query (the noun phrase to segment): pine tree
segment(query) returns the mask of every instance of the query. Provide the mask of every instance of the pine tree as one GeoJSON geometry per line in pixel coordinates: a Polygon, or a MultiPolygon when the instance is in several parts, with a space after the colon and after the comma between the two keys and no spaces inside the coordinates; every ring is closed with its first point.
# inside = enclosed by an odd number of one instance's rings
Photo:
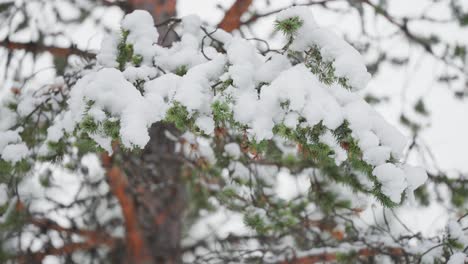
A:
{"type": "MultiPolygon", "coordinates": [[[[8,263],[40,263],[53,256],[61,263],[308,263],[330,262],[351,263],[380,263],[387,261],[398,263],[442,263],[449,260],[453,263],[463,263],[468,243],[465,213],[450,221],[444,233],[435,240],[409,231],[403,235],[393,234],[387,219],[394,209],[405,203],[429,204],[428,188],[423,185],[427,180],[450,188],[452,206],[460,208],[466,205],[466,181],[426,173],[425,169],[407,164],[404,152],[413,146],[398,129],[388,123],[359,92],[372,79],[364,59],[356,48],[316,21],[309,7],[289,7],[277,12],[273,28],[284,39],[280,49],[271,49],[268,41],[246,38],[228,33],[242,25],[241,18],[253,1],[236,1],[218,27],[209,26],[196,16],[176,17],[174,1],[103,1],[108,5],[120,5],[126,12],[117,31],[110,32],[95,55],[72,47],[65,52],[89,58],[83,66],[68,66],[57,72],[61,76],[44,89],[19,91],[14,89],[3,97],[0,108],[0,261],[8,263]],[[363,225],[358,220],[371,201],[377,201],[383,208],[383,224],[363,225]],[[223,227],[223,217],[237,220],[235,233],[229,226],[223,227]],[[68,192],[74,194],[71,200],[63,201],[68,192]]],[[[400,121],[416,136],[422,128],[420,124],[402,114],[400,121]]],[[[431,50],[431,41],[414,37],[403,24],[400,29],[427,50],[431,50]]],[[[430,113],[421,98],[414,106],[414,112],[427,117],[430,113]]],[[[390,17],[385,9],[369,1],[361,1],[377,13],[390,17]]],[[[0,5],[0,12],[8,12],[16,7],[8,2],[0,5]]],[[[41,47],[59,53],[65,50],[41,47]]],[[[55,58],[56,66],[65,63],[55,58]]],[[[461,22],[465,15],[457,14],[461,22]]]]}

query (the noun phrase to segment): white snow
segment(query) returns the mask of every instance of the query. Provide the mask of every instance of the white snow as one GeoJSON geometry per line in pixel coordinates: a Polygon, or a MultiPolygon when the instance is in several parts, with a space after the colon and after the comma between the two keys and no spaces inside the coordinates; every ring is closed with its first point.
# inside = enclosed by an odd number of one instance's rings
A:
{"type": "Polygon", "coordinates": [[[382,185],[382,192],[390,198],[393,202],[398,203],[400,202],[402,192],[407,188],[407,184],[405,175],[403,170],[390,163],[386,163],[376,167],[373,171],[373,176],[374,174],[382,185]]]}
{"type": "Polygon", "coordinates": [[[6,184],[2,183],[0,185],[0,206],[1,206],[5,205],[8,201],[8,188],[6,184]]]}
{"type": "Polygon", "coordinates": [[[29,152],[29,150],[25,143],[19,143],[17,144],[10,144],[5,147],[1,153],[1,158],[6,161],[12,162],[14,164],[20,161],[28,156],[29,152]]]}
{"type": "Polygon", "coordinates": [[[275,191],[279,198],[286,200],[290,200],[307,193],[310,186],[310,181],[309,177],[305,174],[296,175],[298,176],[292,175],[286,170],[280,170],[276,177],[275,191]]]}
{"type": "Polygon", "coordinates": [[[241,154],[241,150],[238,144],[234,142],[230,143],[229,143],[224,146],[224,150],[228,156],[233,158],[236,159],[240,158],[241,154]]]}
{"type": "Polygon", "coordinates": [[[319,141],[326,144],[331,147],[334,152],[333,156],[334,156],[336,164],[339,165],[344,161],[347,159],[347,154],[345,150],[339,145],[332,133],[328,130],[324,133],[324,134],[319,137],[319,141]]]}
{"type": "Polygon", "coordinates": [[[447,264],[464,264],[466,259],[467,255],[462,252],[457,252],[452,255],[448,261],[447,264]]]}
{"type": "MultiPolygon", "coordinates": [[[[86,102],[92,100],[95,106],[103,110],[109,111],[114,116],[120,116],[121,124],[120,134],[124,145],[128,147],[135,145],[143,148],[149,140],[147,129],[153,123],[161,119],[161,113],[158,113],[158,108],[151,106],[150,102],[145,100],[138,90],[129,82],[126,80],[121,72],[113,68],[106,68],[86,76],[78,81],[71,93],[70,104],[70,110],[72,118],[77,124],[85,114],[86,106],[86,102]]],[[[104,149],[108,146],[101,145],[104,149]]]]}
{"type": "Polygon", "coordinates": [[[422,168],[421,167],[417,167],[406,164],[402,167],[406,175],[406,180],[408,184],[408,194],[410,201],[414,203],[414,196],[413,192],[420,186],[424,184],[428,178],[427,172],[422,168]]]}
{"type": "Polygon", "coordinates": [[[129,31],[129,34],[127,38],[127,42],[133,45],[134,53],[143,57],[143,64],[151,66],[153,61],[153,57],[155,54],[155,50],[153,44],[157,42],[159,36],[157,30],[154,26],[154,21],[151,15],[146,11],[140,10],[136,10],[131,13],[125,16],[121,23],[122,28],[129,31]]]}
{"type": "Polygon", "coordinates": [[[200,116],[202,117],[198,117],[195,122],[196,126],[202,130],[205,134],[209,135],[213,134],[214,128],[215,128],[215,124],[212,117],[210,116],[200,116]]]}
{"type": "Polygon", "coordinates": [[[379,142],[379,138],[371,131],[367,130],[361,130],[353,133],[356,134],[356,138],[358,139],[358,146],[359,146],[361,150],[366,150],[370,148],[378,146],[379,142]]]}
{"type": "Polygon", "coordinates": [[[7,130],[15,124],[16,120],[16,113],[12,111],[8,108],[6,107],[9,98],[5,98],[6,96],[0,101],[0,117],[1,115],[0,122],[0,133],[3,131],[7,130]]]}
{"type": "Polygon", "coordinates": [[[117,57],[117,48],[120,40],[115,34],[111,34],[104,37],[102,43],[101,41],[101,46],[100,51],[97,55],[96,58],[100,65],[102,65],[106,67],[116,67],[118,66],[117,57]]]}
{"type": "Polygon", "coordinates": [[[21,137],[19,136],[19,132],[21,132],[17,130],[15,131],[10,130],[6,131],[0,131],[0,152],[10,143],[15,143],[21,141],[21,137]]]}
{"type": "Polygon", "coordinates": [[[25,92],[27,93],[21,95],[21,99],[17,107],[17,112],[20,116],[24,116],[23,117],[28,115],[35,110],[35,109],[40,102],[40,97],[38,97],[32,96],[32,92],[25,92]]]}
{"type": "Polygon", "coordinates": [[[189,132],[185,132],[181,137],[184,141],[176,146],[176,151],[183,152],[184,156],[191,160],[196,161],[202,160],[207,162],[208,164],[212,164],[216,163],[216,157],[213,150],[210,145],[210,141],[205,138],[198,137],[194,134],[189,132]]]}
{"type": "Polygon", "coordinates": [[[300,7],[292,7],[280,12],[277,16],[277,21],[281,21],[293,17],[299,17],[303,24],[296,33],[290,48],[296,51],[305,51],[315,44],[319,47],[323,58],[329,61],[333,61],[333,65],[335,69],[335,74],[340,77],[344,77],[348,79],[351,86],[355,89],[360,89],[365,88],[371,77],[366,68],[364,59],[355,48],[339,37],[329,29],[319,27],[314,19],[312,12],[308,8],[300,7]]]}
{"type": "Polygon", "coordinates": [[[174,100],[185,106],[189,112],[193,112],[197,110],[204,112],[208,111],[211,104],[212,94],[212,89],[210,85],[210,81],[220,76],[226,61],[224,55],[219,54],[211,60],[203,64],[200,64],[190,69],[182,78],[174,96],[174,100]]]}
{"type": "Polygon", "coordinates": [[[372,165],[376,166],[380,165],[384,163],[388,160],[390,159],[390,154],[391,150],[389,147],[383,146],[376,146],[378,147],[374,147],[366,149],[363,154],[363,160],[372,165]]]}
{"type": "Polygon", "coordinates": [[[147,81],[154,78],[157,75],[158,71],[156,68],[147,66],[148,65],[142,65],[139,67],[129,66],[124,70],[123,74],[128,81],[132,83],[136,82],[138,80],[143,80],[147,81]]]}
{"type": "Polygon", "coordinates": [[[450,238],[455,240],[463,245],[463,247],[468,246],[468,236],[463,229],[463,227],[457,221],[451,220],[450,220],[447,225],[447,230],[450,237],[450,238]]]}
{"type": "Polygon", "coordinates": [[[283,71],[291,67],[291,64],[287,57],[281,54],[277,54],[275,53],[263,64],[256,70],[255,74],[255,78],[258,83],[264,82],[265,83],[270,83],[283,71]]]}

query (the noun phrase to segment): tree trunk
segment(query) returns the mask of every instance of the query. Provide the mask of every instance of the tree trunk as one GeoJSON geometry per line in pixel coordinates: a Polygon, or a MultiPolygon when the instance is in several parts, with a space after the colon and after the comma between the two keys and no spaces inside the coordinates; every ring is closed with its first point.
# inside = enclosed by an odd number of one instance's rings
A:
{"type": "MultiPolygon", "coordinates": [[[[132,202],[127,210],[126,219],[127,242],[124,263],[140,264],[161,263],[178,263],[182,262],[181,244],[184,212],[187,203],[186,188],[182,178],[183,160],[175,152],[175,142],[166,137],[166,131],[176,136],[180,134],[174,126],[157,122],[150,129],[151,140],[140,155],[122,153],[124,162],[121,169],[125,172],[124,183],[116,183],[125,189],[123,196],[129,195],[132,202]]],[[[176,17],[176,0],[127,0],[127,13],[140,8],[152,14],[156,25],[172,17],[176,17]]],[[[221,28],[230,31],[240,26],[241,15],[246,11],[252,2],[251,0],[237,0],[227,12],[220,24],[221,28]]],[[[177,36],[171,29],[170,25],[159,26],[159,45],[170,46],[177,36]]],[[[127,199],[119,199],[123,208],[122,201],[125,205],[127,199]]]]}
{"type": "Polygon", "coordinates": [[[151,127],[150,132],[151,140],[140,156],[130,154],[124,157],[124,170],[128,178],[128,185],[134,199],[137,221],[150,257],[152,261],[148,262],[145,257],[145,263],[181,263],[181,251],[180,244],[182,236],[182,222],[186,201],[185,186],[181,177],[182,160],[175,153],[174,142],[166,137],[166,131],[176,135],[177,131],[173,127],[165,124],[158,123],[151,127]]]}
{"type": "MultiPolygon", "coordinates": [[[[143,239],[145,258],[130,257],[130,263],[181,263],[181,245],[183,216],[186,205],[186,192],[181,173],[183,163],[175,152],[175,142],[166,137],[166,131],[178,136],[178,132],[173,125],[158,123],[150,127],[150,136],[151,140],[140,155],[122,153],[124,159],[123,168],[128,180],[128,190],[133,198],[138,226],[143,239]]],[[[143,9],[148,11],[153,15],[156,25],[176,15],[175,0],[129,0],[130,11],[137,9],[143,9]]],[[[168,34],[163,45],[167,46],[175,40],[174,35],[168,34]]],[[[158,28],[161,39],[169,28],[167,26],[158,28]]]]}

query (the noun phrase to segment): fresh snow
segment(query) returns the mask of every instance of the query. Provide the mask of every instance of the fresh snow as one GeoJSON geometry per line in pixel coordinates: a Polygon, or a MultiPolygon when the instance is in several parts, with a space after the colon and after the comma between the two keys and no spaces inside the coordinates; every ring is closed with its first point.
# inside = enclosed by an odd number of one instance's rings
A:
{"type": "Polygon", "coordinates": [[[365,87],[369,81],[371,77],[366,68],[364,60],[357,50],[330,30],[325,28],[319,27],[313,18],[311,12],[307,8],[299,7],[293,7],[280,12],[277,17],[277,21],[281,21],[293,17],[298,17],[303,21],[303,25],[299,29],[291,45],[291,49],[297,51],[306,51],[310,46],[315,45],[319,47],[323,57],[329,61],[333,61],[333,65],[336,71],[335,74],[339,77],[343,77],[347,78],[354,89],[361,89],[365,87]]]}
{"type": "Polygon", "coordinates": [[[5,205],[8,201],[8,188],[6,184],[2,183],[0,185],[0,206],[1,206],[5,205]]]}
{"type": "Polygon", "coordinates": [[[447,263],[448,264],[464,264],[466,259],[467,259],[467,255],[465,253],[461,252],[457,252],[452,255],[447,263]]]}
{"type": "Polygon", "coordinates": [[[29,150],[25,143],[20,143],[18,144],[11,144],[6,146],[1,153],[1,158],[6,161],[8,161],[14,164],[20,161],[28,156],[29,152],[29,150]]]}
{"type": "Polygon", "coordinates": [[[128,43],[133,45],[134,52],[139,55],[143,57],[143,64],[147,65],[152,66],[153,60],[155,53],[155,49],[153,45],[157,41],[159,36],[157,30],[154,26],[154,22],[153,17],[146,11],[140,10],[136,10],[131,13],[125,16],[121,23],[122,29],[130,31],[127,38],[128,43]]]}
{"type": "Polygon", "coordinates": [[[224,149],[227,155],[228,156],[233,158],[236,159],[240,158],[241,154],[241,150],[238,144],[233,142],[234,143],[229,143],[224,146],[224,149]]]}
{"type": "Polygon", "coordinates": [[[373,171],[373,173],[377,178],[382,185],[382,192],[390,198],[394,203],[399,203],[401,199],[401,194],[407,187],[406,177],[403,170],[390,163],[386,163],[376,167],[373,171]]]}

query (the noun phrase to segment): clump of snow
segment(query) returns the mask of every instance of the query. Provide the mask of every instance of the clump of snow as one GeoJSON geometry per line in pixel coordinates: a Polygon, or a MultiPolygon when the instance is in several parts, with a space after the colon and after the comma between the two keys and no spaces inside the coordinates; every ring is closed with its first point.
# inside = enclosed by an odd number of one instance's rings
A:
{"type": "Polygon", "coordinates": [[[279,198],[286,200],[290,200],[302,195],[306,194],[310,186],[310,180],[307,174],[301,174],[296,176],[291,174],[288,170],[281,170],[277,175],[276,180],[277,180],[275,188],[275,192],[276,192],[279,198]]]}
{"type": "Polygon", "coordinates": [[[182,18],[182,21],[184,34],[190,34],[195,36],[199,34],[201,30],[201,28],[200,28],[202,23],[201,18],[196,15],[187,15],[182,18]]]}
{"type": "Polygon", "coordinates": [[[468,75],[468,53],[465,54],[464,63],[465,67],[464,68],[465,74],[468,75]]]}
{"type": "Polygon", "coordinates": [[[21,116],[26,116],[33,112],[37,106],[41,101],[41,98],[39,97],[32,96],[32,92],[28,91],[21,95],[21,98],[17,106],[17,113],[21,116]]]}
{"type": "Polygon", "coordinates": [[[107,151],[109,155],[112,155],[113,153],[112,144],[112,140],[111,138],[100,134],[93,133],[88,136],[92,139],[101,147],[106,151],[107,151]]]}
{"type": "Polygon", "coordinates": [[[8,201],[8,189],[7,185],[2,183],[1,185],[0,183],[0,206],[1,206],[5,205],[8,201]]]}
{"type": "Polygon", "coordinates": [[[214,128],[215,128],[215,124],[212,117],[210,116],[201,116],[196,119],[195,123],[199,129],[200,128],[205,134],[209,135],[213,134],[214,128]]]}
{"type": "Polygon", "coordinates": [[[213,95],[210,81],[220,76],[222,73],[226,60],[224,55],[218,54],[212,60],[202,64],[200,64],[190,69],[182,78],[178,88],[174,97],[174,100],[180,103],[187,108],[188,111],[192,113],[198,110],[203,113],[211,112],[210,106],[211,106],[213,95]]]}
{"type": "Polygon", "coordinates": [[[409,200],[414,203],[414,193],[413,193],[417,188],[425,183],[428,178],[427,172],[422,168],[421,167],[417,167],[406,164],[402,167],[406,175],[406,180],[408,184],[408,192],[409,200]]]}
{"type": "Polygon", "coordinates": [[[238,144],[233,142],[231,143],[229,143],[224,146],[224,150],[227,155],[228,156],[233,158],[236,159],[240,158],[241,154],[241,150],[238,144]]]}
{"type": "Polygon", "coordinates": [[[346,78],[354,89],[360,89],[365,88],[371,77],[366,68],[364,59],[357,50],[330,30],[325,28],[319,27],[314,19],[312,12],[308,8],[300,7],[293,7],[280,12],[277,16],[277,21],[281,21],[293,17],[299,17],[303,24],[297,31],[291,44],[290,48],[295,51],[305,51],[314,45],[319,46],[322,57],[328,61],[332,61],[337,76],[346,78]]]}
{"type": "Polygon", "coordinates": [[[467,255],[465,253],[461,252],[457,252],[452,255],[448,261],[447,264],[464,264],[467,259],[467,255]]]}
{"type": "Polygon", "coordinates": [[[391,150],[389,147],[383,146],[376,146],[378,147],[374,147],[366,149],[363,154],[363,160],[372,165],[376,166],[380,165],[384,163],[388,160],[390,159],[390,154],[391,150]]]}
{"type": "Polygon", "coordinates": [[[287,57],[281,54],[277,54],[275,53],[263,64],[257,69],[256,68],[255,77],[257,83],[270,83],[283,71],[291,67],[291,62],[287,58],[287,57]]]}
{"type": "Polygon", "coordinates": [[[238,37],[234,37],[230,42],[226,44],[226,51],[228,59],[231,64],[228,70],[228,74],[231,78],[235,86],[242,90],[253,90],[255,87],[255,73],[257,68],[262,64],[262,60],[261,56],[258,51],[251,43],[244,39],[238,37]]]}
{"type": "Polygon", "coordinates": [[[184,140],[182,142],[176,145],[176,152],[183,152],[184,156],[193,161],[197,161],[201,159],[205,161],[209,164],[213,164],[216,163],[216,157],[214,152],[210,145],[210,142],[206,138],[198,137],[192,133],[186,132],[180,137],[184,140]]]}
{"type": "Polygon", "coordinates": [[[356,133],[356,137],[358,140],[358,146],[361,148],[359,149],[365,150],[378,146],[379,142],[379,138],[373,132],[369,130],[361,130],[363,131],[354,132],[355,135],[356,133]]]}
{"type": "Polygon", "coordinates": [[[19,134],[20,130],[12,131],[13,130],[10,130],[6,131],[0,131],[0,153],[7,145],[11,143],[15,143],[21,141],[21,138],[19,134]]]}
{"type": "Polygon", "coordinates": [[[148,81],[156,76],[158,72],[156,68],[147,66],[148,65],[143,65],[139,67],[135,67],[131,66],[127,67],[126,68],[123,73],[125,77],[129,82],[133,83],[137,81],[138,80],[143,80],[148,81]]]}
{"type": "Polygon", "coordinates": [[[47,129],[47,136],[48,141],[55,142],[59,141],[63,136],[63,129],[61,125],[61,123],[57,122],[51,126],[47,129]]]}
{"type": "MultiPolygon", "coordinates": [[[[0,122],[0,132],[3,131],[9,130],[15,123],[17,118],[16,113],[7,107],[8,101],[9,98],[5,98],[6,96],[0,102],[0,117],[1,115],[0,122]]],[[[2,138],[1,136],[0,139],[2,138]]]]}
{"type": "Polygon", "coordinates": [[[250,95],[248,100],[245,100],[248,93],[243,93],[239,100],[241,100],[238,106],[234,108],[235,117],[246,116],[239,122],[244,121],[251,125],[251,132],[259,140],[273,138],[272,129],[276,123],[281,122],[285,114],[281,106],[282,103],[287,102],[289,110],[296,111],[302,116],[306,118],[308,125],[313,126],[323,121],[324,125],[331,129],[337,128],[343,121],[343,115],[339,105],[323,84],[320,83],[317,77],[312,74],[302,63],[284,71],[268,86],[262,89],[260,93],[260,98],[256,104],[255,95],[250,95]],[[241,114],[240,111],[244,111],[244,105],[252,101],[257,105],[255,111],[256,115],[252,115],[245,113],[241,114]]]}
{"type": "Polygon", "coordinates": [[[6,161],[10,162],[14,164],[23,159],[27,157],[29,153],[28,147],[20,141],[22,140],[19,133],[22,131],[22,128],[19,128],[15,130],[0,131],[0,158],[6,161]]]}
{"type": "Polygon", "coordinates": [[[14,164],[20,161],[28,156],[29,152],[29,150],[25,143],[19,143],[17,144],[10,144],[3,148],[3,150],[1,153],[1,158],[6,161],[8,161],[14,164]]]}
{"type": "MultiPolygon", "coordinates": [[[[148,127],[155,122],[161,120],[163,114],[157,104],[152,105],[152,100],[146,100],[134,86],[126,80],[121,72],[113,68],[105,68],[101,70],[86,76],[78,81],[71,93],[70,104],[70,111],[72,120],[78,123],[86,113],[86,103],[90,101],[94,102],[93,107],[96,106],[103,110],[110,112],[112,116],[119,116],[121,123],[120,134],[123,144],[128,147],[136,146],[143,148],[149,140],[148,127]]],[[[107,139],[106,144],[100,146],[107,148],[107,139]]],[[[98,119],[100,116],[93,116],[98,119]]]]}
{"type": "Polygon", "coordinates": [[[346,103],[344,107],[345,118],[349,122],[350,127],[357,136],[359,140],[359,144],[363,151],[367,150],[368,148],[375,147],[379,142],[384,146],[390,147],[392,156],[398,159],[402,157],[403,152],[407,144],[407,140],[405,136],[394,127],[384,120],[384,118],[379,114],[367,103],[361,98],[357,98],[346,103]]]}
{"type": "Polygon", "coordinates": [[[386,163],[376,167],[373,171],[373,176],[374,174],[382,185],[382,192],[391,199],[394,203],[399,203],[401,199],[401,195],[403,191],[407,188],[407,184],[405,175],[403,170],[390,163],[386,163]]]}
{"type": "Polygon", "coordinates": [[[347,159],[347,154],[345,150],[338,144],[335,138],[332,133],[328,130],[324,133],[324,134],[320,136],[319,141],[331,147],[334,152],[333,156],[337,165],[339,165],[344,161],[347,159]]]}
{"type": "Polygon", "coordinates": [[[101,45],[100,51],[97,55],[96,58],[100,65],[102,65],[106,67],[118,67],[117,56],[118,45],[120,40],[116,34],[109,34],[103,38],[103,42],[102,40],[101,45]]]}
{"type": "MultiPolygon", "coordinates": [[[[373,175],[375,175],[380,183],[382,183],[382,189],[383,193],[390,197],[393,202],[399,203],[400,201],[401,193],[407,188],[407,194],[410,202],[414,202],[414,196],[413,192],[427,180],[427,175],[426,171],[422,168],[409,165],[404,165],[401,169],[393,164],[389,163],[385,163],[378,166],[373,170],[373,175]]],[[[380,157],[381,153],[380,153],[373,158],[376,160],[380,157]]],[[[385,153],[385,158],[387,155],[385,153]]]]}
{"type": "Polygon", "coordinates": [[[451,220],[450,220],[447,225],[447,230],[450,237],[450,238],[455,240],[463,245],[463,247],[467,246],[468,244],[468,236],[463,229],[463,227],[457,221],[451,220]]]}
{"type": "Polygon", "coordinates": [[[198,52],[199,44],[198,40],[194,36],[190,35],[183,35],[180,42],[174,43],[170,49],[158,48],[157,47],[156,52],[155,63],[162,68],[167,69],[174,72],[177,68],[182,67],[191,68],[201,63],[206,62],[206,60],[203,55],[198,52]]]}
{"type": "Polygon", "coordinates": [[[386,122],[384,118],[378,114],[374,109],[373,111],[375,114],[371,116],[373,123],[373,129],[372,129],[379,138],[382,145],[386,145],[392,149],[392,154],[394,158],[399,159],[403,156],[404,149],[406,148],[408,141],[406,137],[395,127],[386,122]]]}
{"type": "Polygon", "coordinates": [[[133,45],[134,53],[143,57],[143,64],[151,66],[153,61],[153,57],[155,54],[155,50],[153,44],[157,42],[159,36],[157,30],[154,25],[154,21],[151,15],[146,11],[140,10],[136,10],[131,13],[125,16],[121,23],[121,27],[129,32],[127,38],[127,42],[133,45]]]}

